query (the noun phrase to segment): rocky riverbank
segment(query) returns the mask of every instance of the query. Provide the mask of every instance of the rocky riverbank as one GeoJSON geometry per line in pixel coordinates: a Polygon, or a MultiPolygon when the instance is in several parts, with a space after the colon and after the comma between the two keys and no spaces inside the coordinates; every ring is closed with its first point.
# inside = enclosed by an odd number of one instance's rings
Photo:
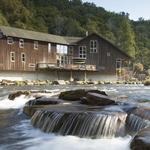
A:
{"type": "Polygon", "coordinates": [[[73,81],[73,82],[62,80],[57,80],[53,81],[47,80],[35,80],[29,81],[31,80],[21,81],[16,81],[6,80],[2,80],[1,82],[0,80],[0,85],[3,86],[27,86],[25,85],[30,86],[34,86],[49,85],[65,85],[69,84],[80,85],[89,85],[94,84],[92,85],[108,84],[141,84],[150,85],[150,81],[149,80],[143,81],[131,80],[133,81],[73,81]]]}

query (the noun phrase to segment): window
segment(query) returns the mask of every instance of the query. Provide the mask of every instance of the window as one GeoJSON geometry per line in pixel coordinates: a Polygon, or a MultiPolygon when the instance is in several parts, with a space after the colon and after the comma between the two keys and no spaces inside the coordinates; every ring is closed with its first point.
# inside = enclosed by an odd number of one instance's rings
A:
{"type": "Polygon", "coordinates": [[[11,62],[15,62],[15,52],[10,52],[10,60],[11,62]]]}
{"type": "Polygon", "coordinates": [[[62,61],[60,62],[61,64],[62,65],[68,64],[68,57],[66,55],[62,55],[60,59],[62,61]]]}
{"type": "Polygon", "coordinates": [[[79,49],[79,57],[82,58],[86,58],[86,46],[80,46],[79,49]]]}
{"type": "Polygon", "coordinates": [[[51,43],[48,43],[48,53],[51,53],[51,43]]]}
{"type": "Polygon", "coordinates": [[[29,63],[28,67],[29,66],[31,68],[35,68],[36,65],[33,63],[29,63]]]}
{"type": "Polygon", "coordinates": [[[34,49],[37,50],[38,48],[38,41],[34,41],[34,49]]]}
{"type": "Polygon", "coordinates": [[[68,48],[66,45],[57,45],[56,50],[57,48],[57,53],[62,54],[67,54],[68,48]]]}
{"type": "Polygon", "coordinates": [[[110,57],[111,53],[110,55],[110,52],[107,52],[107,57],[110,57]]]}
{"type": "Polygon", "coordinates": [[[70,46],[69,49],[69,53],[68,51],[69,55],[73,55],[73,46],[70,46]]]}
{"type": "Polygon", "coordinates": [[[7,37],[7,44],[13,44],[14,42],[12,37],[7,37]]]}
{"type": "Polygon", "coordinates": [[[25,53],[21,53],[21,62],[25,63],[26,59],[25,53]]]}
{"type": "Polygon", "coordinates": [[[93,53],[97,53],[97,40],[91,40],[90,43],[90,52],[93,53]]]}
{"type": "Polygon", "coordinates": [[[24,40],[23,39],[19,39],[19,46],[20,48],[24,48],[24,40]]]}

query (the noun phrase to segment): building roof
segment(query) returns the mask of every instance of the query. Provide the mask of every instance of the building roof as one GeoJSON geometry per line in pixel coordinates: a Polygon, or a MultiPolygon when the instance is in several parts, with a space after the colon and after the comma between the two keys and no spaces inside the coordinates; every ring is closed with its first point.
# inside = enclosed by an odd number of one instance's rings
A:
{"type": "Polygon", "coordinates": [[[61,36],[50,34],[39,32],[32,31],[28,30],[21,29],[7,26],[0,26],[0,31],[6,36],[16,37],[21,38],[35,40],[48,42],[62,44],[67,45],[71,44],[75,44],[77,41],[81,40],[81,37],[71,37],[61,36]]]}
{"type": "Polygon", "coordinates": [[[95,34],[101,38],[106,41],[114,47],[119,51],[125,55],[129,58],[130,58],[132,57],[128,55],[117,47],[111,42],[100,35],[96,33],[93,33],[88,36],[84,37],[76,37],[62,36],[56,35],[45,33],[33,31],[22,29],[6,26],[0,26],[0,32],[2,32],[5,36],[9,36],[14,37],[21,38],[34,40],[47,42],[60,44],[69,45],[76,45],[79,41],[83,40],[88,37],[92,35],[93,34],[95,34]]]}

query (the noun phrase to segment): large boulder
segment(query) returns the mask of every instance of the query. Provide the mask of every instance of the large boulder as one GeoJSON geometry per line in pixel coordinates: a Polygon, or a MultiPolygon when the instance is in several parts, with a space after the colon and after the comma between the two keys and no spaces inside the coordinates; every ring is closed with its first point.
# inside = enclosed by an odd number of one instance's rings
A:
{"type": "Polygon", "coordinates": [[[132,141],[130,146],[132,150],[150,150],[150,127],[146,127],[148,128],[145,128],[138,133],[134,138],[132,141]]]}
{"type": "Polygon", "coordinates": [[[88,92],[86,96],[87,98],[87,103],[91,105],[101,105],[99,106],[111,105],[115,104],[115,101],[108,96],[103,95],[98,93],[94,93],[88,92]]]}
{"type": "Polygon", "coordinates": [[[104,95],[108,95],[103,91],[95,90],[87,90],[83,89],[80,89],[76,90],[62,92],[60,93],[59,98],[64,100],[73,101],[80,101],[84,96],[85,98],[88,92],[92,93],[96,93],[104,95]]]}
{"type": "Polygon", "coordinates": [[[8,98],[9,100],[13,100],[17,97],[21,96],[22,95],[26,95],[26,96],[30,94],[30,91],[19,91],[9,94],[8,98]]]}

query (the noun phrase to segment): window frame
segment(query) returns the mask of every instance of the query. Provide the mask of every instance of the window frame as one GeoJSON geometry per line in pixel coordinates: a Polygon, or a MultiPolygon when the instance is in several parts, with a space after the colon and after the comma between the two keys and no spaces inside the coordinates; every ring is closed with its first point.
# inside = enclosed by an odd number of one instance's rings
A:
{"type": "Polygon", "coordinates": [[[38,50],[39,44],[39,42],[38,41],[34,41],[34,49],[37,50],[38,50]]]}
{"type": "Polygon", "coordinates": [[[97,53],[98,52],[97,47],[98,49],[98,41],[96,40],[90,40],[90,53],[97,53]]]}
{"type": "Polygon", "coordinates": [[[19,48],[24,48],[24,39],[19,39],[19,48]]]}
{"type": "Polygon", "coordinates": [[[15,52],[11,51],[10,54],[10,60],[11,62],[15,62],[15,52]]]}
{"type": "Polygon", "coordinates": [[[68,52],[69,53],[67,54],[72,56],[74,52],[74,47],[73,46],[69,46],[68,52]]]}
{"type": "Polygon", "coordinates": [[[7,37],[7,44],[10,45],[14,44],[14,42],[13,37],[7,37]],[[12,41],[12,42],[9,41],[13,40],[12,41]]]}
{"type": "Polygon", "coordinates": [[[26,62],[26,55],[23,51],[21,54],[21,62],[24,63],[26,62]]]}
{"type": "Polygon", "coordinates": [[[86,59],[87,55],[87,50],[86,46],[79,46],[79,58],[83,58],[86,59]]]}

